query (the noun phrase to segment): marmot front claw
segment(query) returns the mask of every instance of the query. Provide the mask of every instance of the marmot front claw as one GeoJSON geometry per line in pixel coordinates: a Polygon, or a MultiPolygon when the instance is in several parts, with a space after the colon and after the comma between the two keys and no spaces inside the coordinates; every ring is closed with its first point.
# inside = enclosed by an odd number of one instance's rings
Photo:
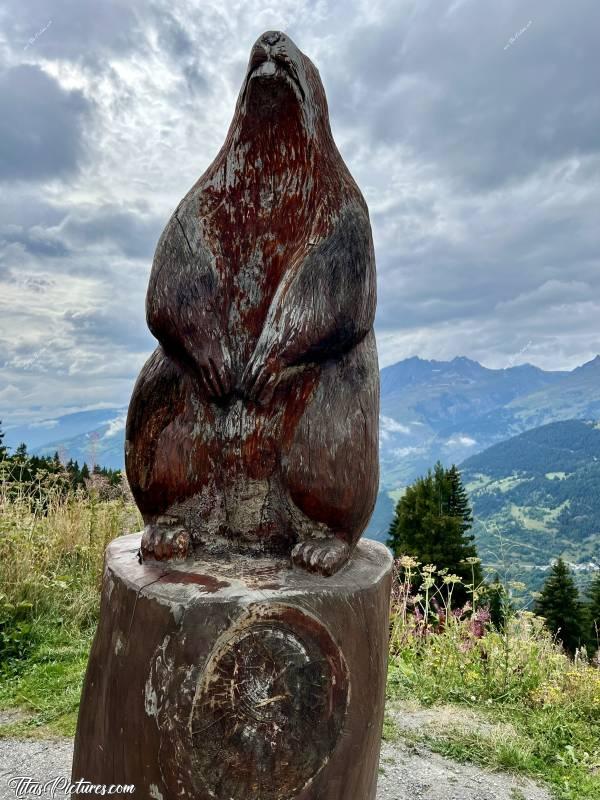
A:
{"type": "Polygon", "coordinates": [[[308,571],[319,573],[326,576],[330,576],[339,570],[346,562],[350,555],[350,549],[346,543],[337,538],[329,538],[325,539],[309,539],[296,545],[291,553],[292,563],[308,571]]]}
{"type": "Polygon", "coordinates": [[[152,523],[145,526],[141,544],[142,559],[168,560],[173,559],[186,559],[190,549],[190,534],[180,527],[152,523]]]}

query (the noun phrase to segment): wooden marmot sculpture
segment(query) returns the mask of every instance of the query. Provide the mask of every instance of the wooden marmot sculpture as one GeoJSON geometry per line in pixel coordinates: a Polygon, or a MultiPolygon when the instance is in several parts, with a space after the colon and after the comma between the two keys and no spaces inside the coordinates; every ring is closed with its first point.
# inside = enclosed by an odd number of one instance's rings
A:
{"type": "Polygon", "coordinates": [[[126,432],[126,469],[133,493],[145,521],[141,555],[159,560],[185,557],[194,549],[291,553],[294,564],[328,575],[343,566],[371,517],[377,491],[379,376],[373,325],[376,301],[375,261],[367,205],[335,145],[330,128],[325,94],[317,69],[284,33],[267,31],[254,45],[229,132],[218,156],[177,207],[157,244],[147,295],[147,322],[159,345],[141,371],[130,404],[126,432]]]}

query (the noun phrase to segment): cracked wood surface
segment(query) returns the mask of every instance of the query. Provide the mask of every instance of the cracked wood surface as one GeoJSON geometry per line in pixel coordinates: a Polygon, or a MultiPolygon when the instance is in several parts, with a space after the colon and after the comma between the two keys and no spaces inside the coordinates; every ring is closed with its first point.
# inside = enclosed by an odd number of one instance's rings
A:
{"type": "Polygon", "coordinates": [[[94,783],[135,783],[137,796],[176,800],[374,800],[385,697],[391,557],[383,545],[369,541],[359,543],[352,559],[331,578],[293,568],[286,557],[236,553],[210,555],[181,562],[138,562],[139,533],[114,540],[107,549],[100,618],[83,689],[73,763],[73,780],[82,777],[94,783]]]}
{"type": "Polygon", "coordinates": [[[373,326],[376,300],[375,263],[368,209],[332,138],[324,90],[317,69],[284,33],[268,32],[255,43],[227,138],[217,157],[176,208],[157,245],[147,295],[147,324],[160,343],[139,375],[130,405],[126,433],[126,471],[146,526],[142,546],[143,556],[160,560],[186,556],[194,549],[219,552],[229,549],[286,554],[307,569],[331,575],[346,561],[369,520],[377,494],[379,378],[373,326]]]}

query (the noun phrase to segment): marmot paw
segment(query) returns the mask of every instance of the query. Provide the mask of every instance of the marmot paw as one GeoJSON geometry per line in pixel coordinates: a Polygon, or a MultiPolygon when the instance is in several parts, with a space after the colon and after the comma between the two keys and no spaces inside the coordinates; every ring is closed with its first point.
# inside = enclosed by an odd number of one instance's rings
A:
{"type": "Polygon", "coordinates": [[[169,560],[174,559],[185,559],[190,549],[190,534],[180,527],[155,524],[149,524],[145,526],[141,544],[141,551],[143,559],[169,560]]]}
{"type": "Polygon", "coordinates": [[[350,548],[342,540],[334,538],[326,539],[309,539],[296,545],[292,551],[291,557],[294,564],[308,571],[319,573],[326,576],[332,575],[344,565],[350,556],[350,548]]]}

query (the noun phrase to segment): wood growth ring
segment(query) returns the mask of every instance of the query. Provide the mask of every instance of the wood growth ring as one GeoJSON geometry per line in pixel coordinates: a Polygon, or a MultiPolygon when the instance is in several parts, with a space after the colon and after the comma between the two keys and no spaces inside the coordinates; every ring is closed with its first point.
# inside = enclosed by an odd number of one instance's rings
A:
{"type": "Polygon", "coordinates": [[[191,716],[194,774],[198,787],[217,800],[290,800],[314,777],[327,761],[337,743],[344,721],[349,691],[347,669],[342,653],[322,624],[299,609],[282,607],[253,614],[237,626],[235,631],[214,651],[200,680],[191,716]]]}

